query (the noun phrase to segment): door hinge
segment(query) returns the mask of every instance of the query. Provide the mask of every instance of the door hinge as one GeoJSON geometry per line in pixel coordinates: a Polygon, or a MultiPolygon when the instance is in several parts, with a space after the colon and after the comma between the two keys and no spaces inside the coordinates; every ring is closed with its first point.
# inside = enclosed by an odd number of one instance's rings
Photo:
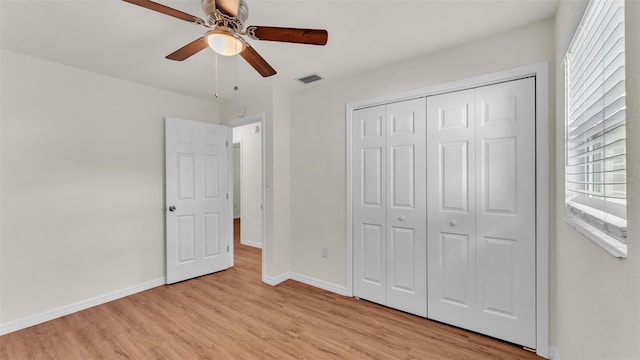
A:
{"type": "Polygon", "coordinates": [[[227,245],[227,252],[229,252],[229,245],[227,245]]]}
{"type": "Polygon", "coordinates": [[[229,193],[226,194],[226,198],[228,201],[229,197],[229,193]]]}
{"type": "Polygon", "coordinates": [[[230,146],[229,145],[228,139],[226,142],[226,147],[230,146]]]}

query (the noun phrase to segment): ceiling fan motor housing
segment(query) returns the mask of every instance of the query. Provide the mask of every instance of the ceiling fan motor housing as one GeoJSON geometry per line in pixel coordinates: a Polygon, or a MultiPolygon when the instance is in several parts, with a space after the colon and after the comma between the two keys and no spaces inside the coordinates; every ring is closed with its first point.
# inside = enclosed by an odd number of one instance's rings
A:
{"type": "Polygon", "coordinates": [[[219,25],[227,27],[234,27],[236,31],[241,31],[248,16],[248,6],[244,0],[239,0],[238,3],[237,15],[233,16],[225,13],[216,8],[215,4],[215,0],[202,0],[201,4],[204,12],[207,16],[207,20],[210,25],[219,25]]]}

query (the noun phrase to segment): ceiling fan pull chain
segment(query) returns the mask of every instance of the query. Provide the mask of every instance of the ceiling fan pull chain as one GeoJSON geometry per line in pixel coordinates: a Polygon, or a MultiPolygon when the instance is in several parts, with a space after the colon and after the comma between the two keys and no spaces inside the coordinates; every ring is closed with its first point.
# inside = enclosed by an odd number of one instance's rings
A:
{"type": "MultiPolygon", "coordinates": [[[[233,56],[235,57],[234,62],[235,62],[234,67],[235,65],[235,78],[234,87],[234,91],[238,91],[238,55],[233,56]]],[[[238,53],[237,48],[237,43],[235,44],[236,48],[236,53],[238,53]]]]}
{"type": "Polygon", "coordinates": [[[218,90],[218,55],[219,54],[215,53],[214,72],[214,94],[215,98],[218,98],[219,97],[218,90]]]}

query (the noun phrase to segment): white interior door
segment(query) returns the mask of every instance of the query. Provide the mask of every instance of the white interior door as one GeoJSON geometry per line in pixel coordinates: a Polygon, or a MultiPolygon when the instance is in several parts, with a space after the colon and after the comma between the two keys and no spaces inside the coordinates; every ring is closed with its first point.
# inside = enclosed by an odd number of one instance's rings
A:
{"type": "Polygon", "coordinates": [[[230,155],[228,148],[232,133],[226,126],[197,122],[167,118],[165,124],[166,204],[166,255],[167,283],[172,283],[226,269],[230,266],[229,245],[231,216],[228,195],[229,179],[228,168],[230,155]]]}
{"type": "Polygon", "coordinates": [[[428,239],[429,261],[428,306],[430,318],[466,328],[532,348],[536,347],[535,308],[535,79],[529,78],[470,90],[436,96],[428,98],[428,140],[429,196],[431,200],[427,215],[429,232],[428,239]]]}
{"type": "Polygon", "coordinates": [[[425,98],[375,107],[355,111],[353,120],[354,132],[353,189],[354,289],[355,296],[426,317],[426,217],[425,98]]]}

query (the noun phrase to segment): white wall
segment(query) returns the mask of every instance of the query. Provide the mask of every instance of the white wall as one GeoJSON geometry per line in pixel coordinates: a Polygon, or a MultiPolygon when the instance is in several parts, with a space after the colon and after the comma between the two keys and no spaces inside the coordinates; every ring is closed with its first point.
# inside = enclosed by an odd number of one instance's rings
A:
{"type": "Polygon", "coordinates": [[[415,89],[547,60],[553,61],[553,21],[549,20],[506,33],[436,53],[430,54],[365,73],[343,80],[316,86],[291,96],[291,234],[291,271],[341,286],[346,286],[346,158],[345,107],[347,103],[415,89]],[[329,247],[329,256],[326,260],[321,255],[321,246],[329,247]]]}
{"type": "Polygon", "coordinates": [[[217,123],[219,107],[212,102],[183,96],[1,49],[0,55],[1,177],[1,257],[0,322],[4,329],[31,317],[137,285],[160,280],[164,277],[164,116],[217,123]]]}
{"type": "Polygon", "coordinates": [[[241,176],[239,188],[234,188],[234,196],[241,192],[240,207],[241,229],[241,236],[240,240],[242,244],[261,248],[262,244],[261,234],[262,230],[262,212],[261,208],[262,199],[261,182],[262,150],[262,125],[256,124],[250,124],[233,128],[233,142],[240,144],[241,165],[240,174],[241,176]],[[257,126],[257,132],[253,131],[257,126]]]}
{"type": "Polygon", "coordinates": [[[622,260],[613,258],[565,223],[562,217],[564,210],[564,124],[564,93],[563,70],[560,64],[586,6],[586,1],[561,1],[556,17],[556,113],[557,120],[556,127],[556,193],[555,204],[557,213],[555,243],[551,250],[554,256],[552,272],[555,276],[555,298],[552,302],[553,317],[552,344],[556,346],[561,359],[640,359],[640,145],[640,44],[640,1],[626,0],[627,136],[628,200],[628,259],[622,260]]]}

